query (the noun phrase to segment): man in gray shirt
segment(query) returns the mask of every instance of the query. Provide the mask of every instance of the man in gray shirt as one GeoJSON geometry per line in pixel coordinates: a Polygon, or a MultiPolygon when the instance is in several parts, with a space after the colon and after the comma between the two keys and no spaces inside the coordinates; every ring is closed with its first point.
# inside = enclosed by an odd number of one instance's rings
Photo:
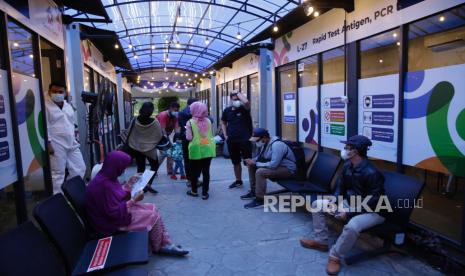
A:
{"type": "Polygon", "coordinates": [[[266,192],[267,179],[280,179],[292,178],[297,170],[296,159],[291,148],[277,137],[271,138],[268,131],[262,128],[255,128],[251,140],[259,148],[259,152],[257,156],[251,159],[243,160],[249,169],[250,192],[245,195],[241,196],[241,199],[253,199],[253,201],[243,206],[246,208],[254,208],[262,206],[264,203],[264,196],[266,192]]]}

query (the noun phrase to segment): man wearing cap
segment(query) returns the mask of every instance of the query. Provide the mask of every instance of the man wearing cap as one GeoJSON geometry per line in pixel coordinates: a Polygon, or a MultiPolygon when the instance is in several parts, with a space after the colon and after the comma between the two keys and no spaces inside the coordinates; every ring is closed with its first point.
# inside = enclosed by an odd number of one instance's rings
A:
{"type": "Polygon", "coordinates": [[[223,133],[224,134],[231,160],[234,168],[235,180],[229,187],[230,189],[238,187],[243,185],[242,178],[242,174],[241,159],[244,160],[252,157],[252,145],[249,140],[252,133],[252,120],[250,112],[250,103],[245,95],[236,91],[234,91],[230,94],[231,106],[224,109],[221,119],[221,125],[223,133]]]}
{"type": "MultiPolygon", "coordinates": [[[[321,209],[312,213],[314,233],[314,239],[309,240],[301,238],[300,242],[303,247],[319,250],[324,252],[329,251],[329,256],[326,270],[329,275],[336,275],[340,270],[340,261],[344,256],[355,244],[360,233],[364,230],[379,224],[383,223],[385,219],[378,213],[374,212],[367,212],[362,208],[361,212],[346,212],[342,210],[338,210],[334,212],[319,208],[321,209]],[[329,250],[328,241],[328,229],[325,214],[332,215],[337,219],[346,223],[341,234],[334,245],[329,250]]],[[[372,143],[366,136],[356,135],[343,142],[345,146],[341,153],[341,157],[346,161],[337,182],[334,195],[344,197],[343,204],[345,208],[349,207],[348,203],[349,197],[355,196],[359,196],[364,200],[367,196],[371,196],[367,203],[371,210],[375,210],[381,196],[384,195],[384,176],[367,160],[367,152],[372,143]]],[[[312,203],[312,208],[316,209],[329,204],[328,199],[318,199],[312,203]]]]}
{"type": "Polygon", "coordinates": [[[261,128],[254,129],[252,137],[250,141],[254,142],[259,149],[259,154],[252,159],[246,159],[245,162],[249,169],[250,192],[240,197],[243,199],[253,199],[253,201],[243,206],[246,208],[254,208],[262,206],[264,203],[264,196],[266,192],[267,179],[292,178],[297,169],[296,163],[296,159],[292,150],[282,141],[277,137],[270,138],[269,132],[265,129],[261,128]]]}

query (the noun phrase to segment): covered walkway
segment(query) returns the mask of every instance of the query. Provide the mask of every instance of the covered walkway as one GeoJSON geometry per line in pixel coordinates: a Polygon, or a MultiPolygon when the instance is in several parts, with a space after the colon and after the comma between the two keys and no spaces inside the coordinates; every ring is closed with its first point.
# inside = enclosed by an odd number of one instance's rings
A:
{"type": "MultiPolygon", "coordinates": [[[[328,254],[303,248],[298,244],[301,237],[311,237],[312,231],[311,214],[301,211],[294,213],[264,213],[263,208],[255,209],[244,209],[243,205],[248,202],[238,198],[248,190],[248,180],[241,189],[227,189],[231,181],[233,173],[229,160],[219,157],[212,162],[211,173],[210,199],[206,201],[186,196],[185,181],[173,181],[166,175],[165,166],[161,169],[160,174],[156,179],[154,187],[160,192],[157,196],[146,194],[144,202],[152,202],[156,204],[163,217],[174,242],[192,250],[187,258],[177,258],[154,255],[146,267],[150,271],[150,275],[204,275],[220,276],[240,275],[249,276],[282,275],[325,275],[325,268],[328,254]]],[[[440,273],[418,259],[396,255],[387,255],[350,266],[345,266],[339,275],[440,275],[440,273]]],[[[380,241],[364,234],[351,254],[371,248],[380,241]]],[[[278,189],[278,186],[270,182],[270,189],[278,189]]],[[[131,175],[135,168],[127,169],[127,175],[131,175]]],[[[340,228],[337,223],[332,223],[332,229],[340,228]]],[[[338,236],[334,233],[333,240],[338,236]]]]}

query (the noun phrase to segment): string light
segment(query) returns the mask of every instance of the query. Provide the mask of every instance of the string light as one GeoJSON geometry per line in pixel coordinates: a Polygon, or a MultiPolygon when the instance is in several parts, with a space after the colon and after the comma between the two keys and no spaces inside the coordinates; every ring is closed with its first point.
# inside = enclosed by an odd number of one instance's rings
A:
{"type": "Polygon", "coordinates": [[[153,50],[157,47],[154,45],[152,45],[151,48],[153,50]]]}
{"type": "Polygon", "coordinates": [[[314,17],[318,17],[319,16],[319,12],[317,11],[314,12],[314,17]]]}
{"type": "Polygon", "coordinates": [[[278,32],[279,30],[278,26],[275,24],[273,28],[274,33],[275,32],[278,32]]]}
{"type": "Polygon", "coordinates": [[[210,42],[208,38],[209,37],[206,37],[205,42],[205,43],[207,46],[210,42]]]}
{"type": "Polygon", "coordinates": [[[307,9],[307,16],[310,16],[314,11],[314,7],[313,6],[309,6],[307,9]]]}
{"type": "Polygon", "coordinates": [[[117,44],[115,44],[114,47],[115,49],[119,49],[119,45],[117,44]]]}
{"type": "Polygon", "coordinates": [[[130,43],[128,46],[129,49],[132,49],[133,47],[132,43],[131,45],[130,43]]]}

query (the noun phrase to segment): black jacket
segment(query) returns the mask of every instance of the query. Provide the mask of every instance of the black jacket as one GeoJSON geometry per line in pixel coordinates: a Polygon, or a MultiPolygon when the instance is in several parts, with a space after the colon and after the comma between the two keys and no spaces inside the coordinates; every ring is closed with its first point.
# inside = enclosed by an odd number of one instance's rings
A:
{"type": "MultiPolygon", "coordinates": [[[[341,195],[350,202],[349,199],[352,196],[360,196],[364,198],[369,195],[372,196],[367,205],[374,211],[378,203],[379,197],[385,194],[384,187],[384,177],[382,173],[365,158],[357,167],[353,167],[350,161],[347,161],[344,165],[340,176],[337,181],[334,195],[337,196],[341,195]]],[[[349,213],[348,216],[352,217],[360,213],[349,213]]],[[[366,212],[366,210],[362,210],[362,212],[366,212]]]]}

